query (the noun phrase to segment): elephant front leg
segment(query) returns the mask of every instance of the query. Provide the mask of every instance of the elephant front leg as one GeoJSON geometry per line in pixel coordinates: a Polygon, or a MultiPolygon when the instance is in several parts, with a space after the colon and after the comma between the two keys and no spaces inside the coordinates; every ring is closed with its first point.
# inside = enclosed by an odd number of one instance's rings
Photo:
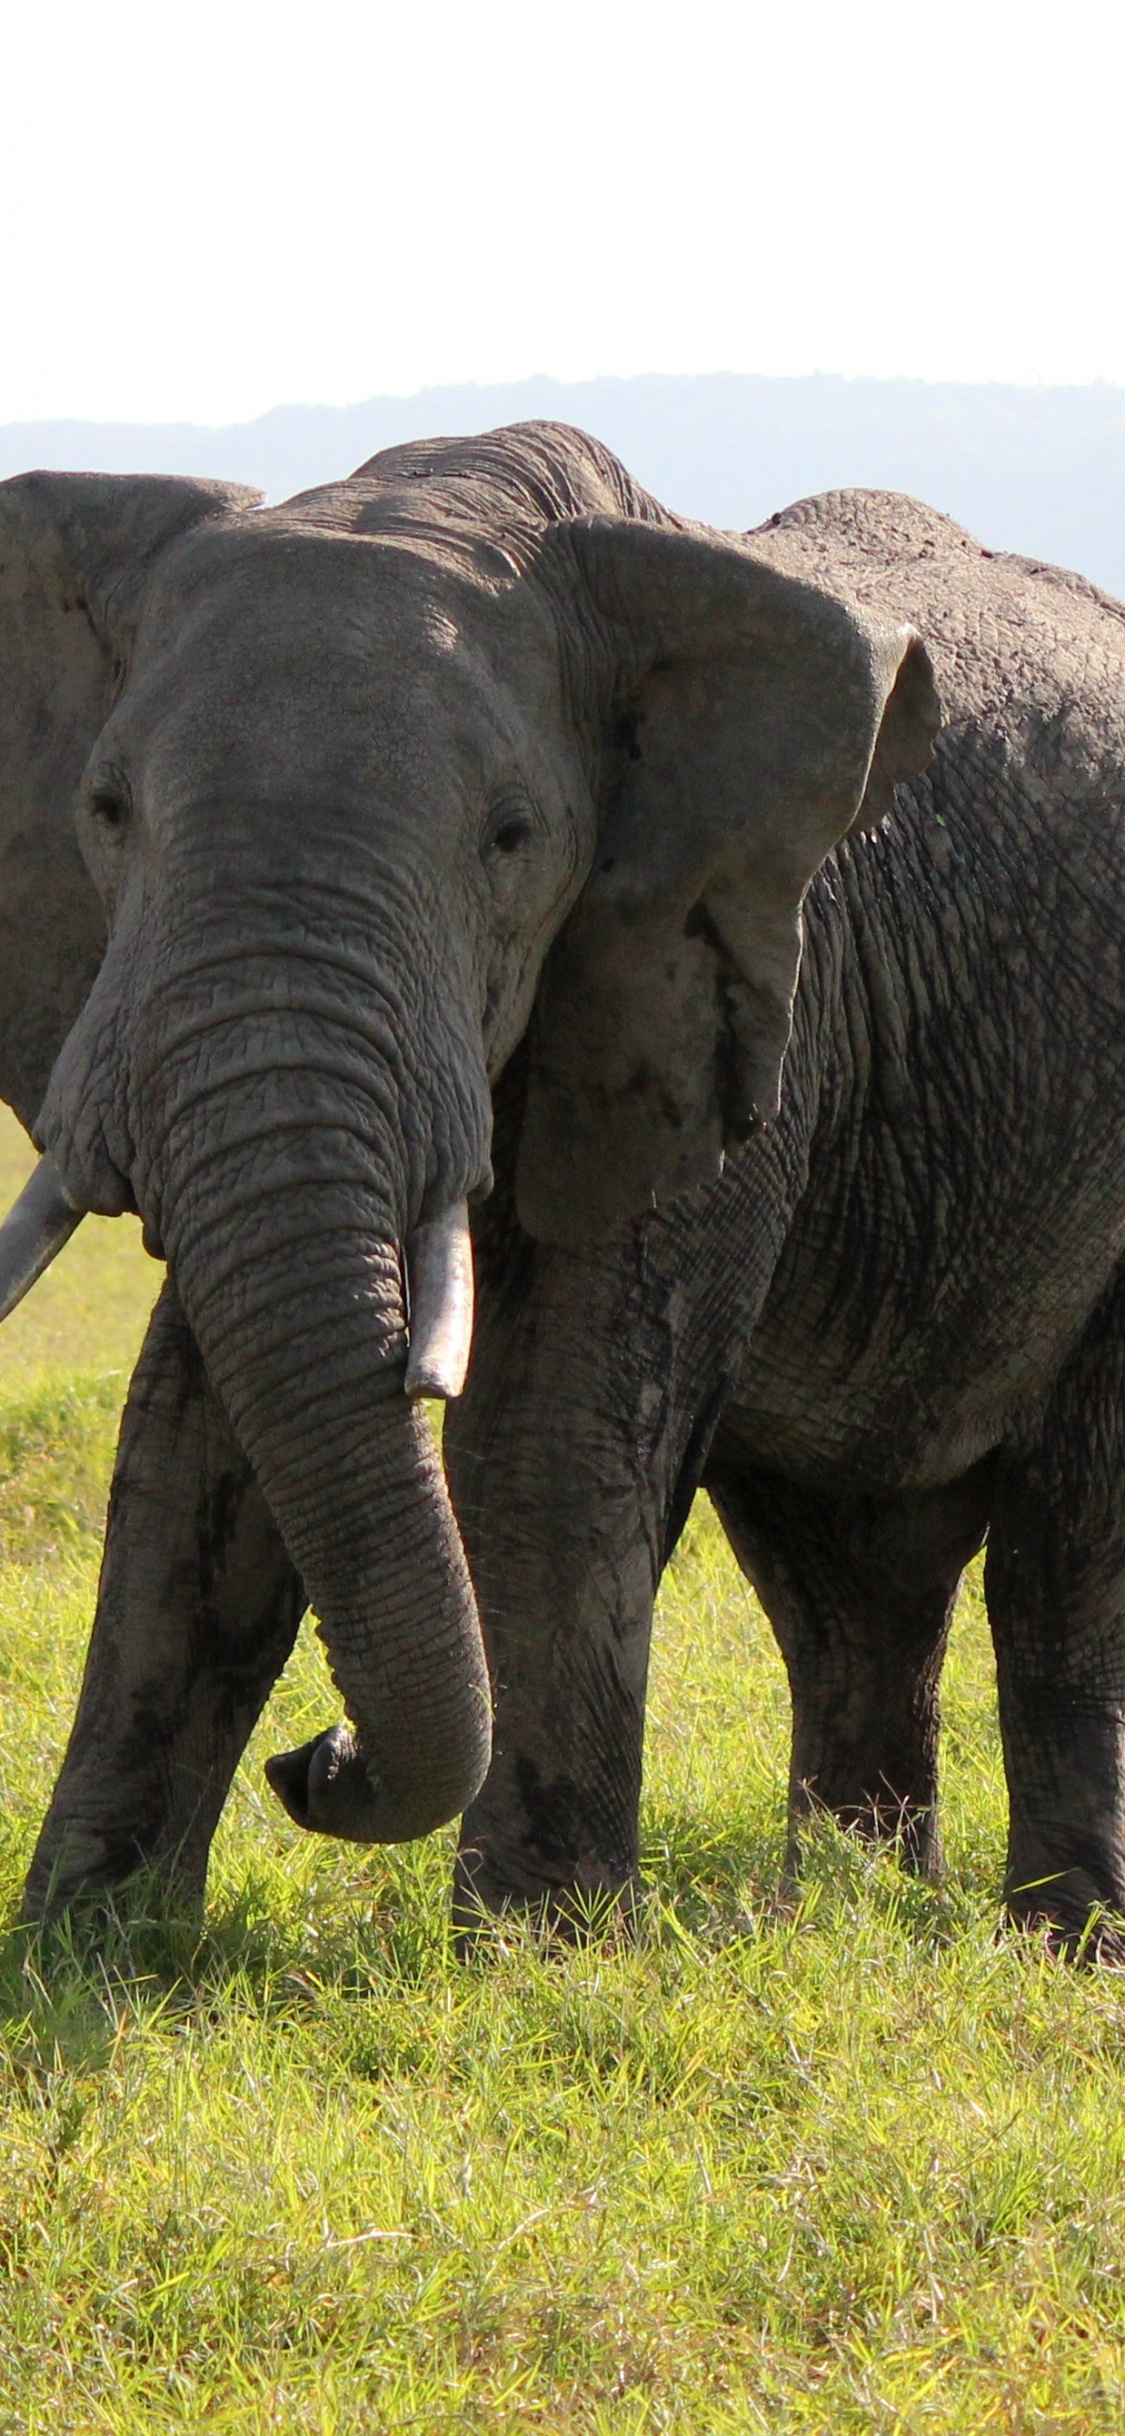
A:
{"type": "Polygon", "coordinates": [[[653,1598],[651,1573],[642,1558],[633,1566],[592,1569],[580,1585],[555,1572],[551,1582],[528,1578],[511,1622],[506,1602],[485,1607],[495,1699],[494,1758],[485,1786],[462,1820],[453,1909],[457,1928],[469,1930],[481,1915],[515,1908],[578,1932],[613,1908],[631,1914],[639,1879],[639,1822],[645,1699],[653,1598]]]}
{"type": "Polygon", "coordinates": [[[716,1449],[705,1480],[738,1560],[762,1598],[786,1662],[793,1705],[789,1871],[798,1869],[801,1822],[817,1807],[828,1809],[846,1827],[874,1840],[894,1838],[907,1865],[925,1876],[939,1876],[942,1862],[938,1809],[939,1677],[962,1568],[980,1546],[987,1522],[990,1466],[986,1463],[950,1487],[890,1499],[831,1500],[803,1486],[746,1468],[729,1431],[716,1449]]]}
{"type": "Polygon", "coordinates": [[[620,1303],[628,1282],[612,1264],[526,1248],[534,1282],[506,1300],[484,1293],[468,1393],[446,1416],[445,1457],[489,1650],[495,1709],[492,1769],[463,1822],[455,1895],[456,1922],[468,1931],[482,1914],[516,1909],[575,1931],[608,1909],[631,1913],[637,1885],[644,1712],[654,1596],[664,1553],[676,1406],[667,1339],[649,1347],[644,1312],[623,1316],[620,1303]]]}
{"type": "Polygon", "coordinates": [[[301,1584],[208,1380],[170,1280],[158,1301],[125,1407],[111,1494],[98,1602],[77,1717],[27,1881],[24,1916],[41,1919],[79,1895],[119,1883],[140,1866],[155,1867],[190,1904],[201,1900],[212,1836],[236,1766],[261,1708],[290,1653],[305,1602],[301,1584]]]}

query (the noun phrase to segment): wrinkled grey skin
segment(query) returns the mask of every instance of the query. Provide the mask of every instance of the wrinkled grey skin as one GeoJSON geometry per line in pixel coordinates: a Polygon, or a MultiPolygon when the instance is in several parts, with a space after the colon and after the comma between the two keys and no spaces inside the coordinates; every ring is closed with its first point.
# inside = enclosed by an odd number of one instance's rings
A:
{"type": "Polygon", "coordinates": [[[489,1758],[489,1682],[465,1556],[425,1424],[404,1395],[404,1241],[491,1182],[492,1087],[528,1026],[547,949],[562,932],[522,1073],[518,1201],[528,1227],[591,1239],[720,1169],[725,1149],[776,1108],[799,958],[801,901],[812,871],[857,818],[878,819],[898,778],[925,766],[937,714],[924,655],[913,638],[656,507],[598,445],[557,426],[388,451],[350,480],[265,512],[236,489],[189,482],[36,475],[0,487],[0,1088],[53,1159],[78,1207],[142,1212],[149,1244],[170,1266],[125,1410],[94,1634],[75,1729],[28,1882],[31,1914],[153,1863],[198,1895],[212,1831],[239,1754],[310,1601],[351,1722],[274,1764],[270,1780],[300,1823],[362,1840],[413,1837],[464,1808],[479,1790],[489,1758]]]}
{"type": "MultiPolygon", "coordinates": [[[[1007,1904],[1065,1946],[1080,1944],[1091,1906],[1125,1914],[1125,659],[1125,609],[1072,575],[984,551],[945,518],[893,495],[842,492],[792,508],[750,539],[762,562],[836,585],[880,616],[911,618],[927,637],[948,722],[929,773],[900,789],[888,823],[830,858],[806,899],[806,945],[780,1119],[732,1158],[721,1181],[592,1254],[529,1243],[504,1188],[503,1134],[520,1126],[518,1074],[506,1077],[494,1158],[502,1185],[480,1217],[481,1304],[470,1389],[446,1428],[446,1460],[489,1643],[496,1690],[495,1758],[463,1828],[459,1906],[567,1905],[633,1887],[652,1595],[699,1483],[706,1487],[776,1630],[792,1684],[792,1820],[817,1801],[866,1833],[899,1831],[916,1866],[937,1869],[938,1680],[960,1571],[988,1536],[986,1580],[1010,1803],[1007,1904]]],[[[1125,1956],[1125,1938],[1104,1922],[1094,1947],[1125,1956]]]]}

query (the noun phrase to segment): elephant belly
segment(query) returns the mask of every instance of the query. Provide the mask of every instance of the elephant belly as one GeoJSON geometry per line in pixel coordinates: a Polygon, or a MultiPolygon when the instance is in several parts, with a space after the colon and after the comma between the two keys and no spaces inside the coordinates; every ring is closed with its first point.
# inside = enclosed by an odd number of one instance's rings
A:
{"type": "Polygon", "coordinates": [[[1004,1246],[1001,1256],[965,1280],[953,1275],[946,1290],[915,1298],[912,1311],[891,1293],[868,1309],[860,1330],[851,1294],[837,1299],[825,1270],[791,1271],[770,1297],[737,1365],[735,1392],[724,1419],[724,1436],[734,1438],[752,1464],[839,1493],[875,1494],[936,1486],[959,1478],[993,1448],[1032,1430],[1070,1349],[1080,1337],[1115,1266],[1121,1247],[1116,1234],[1092,1256],[1089,1244],[1066,1263],[1036,1269],[1033,1247],[1004,1246]]]}
{"type": "Polygon", "coordinates": [[[887,1382],[884,1394],[851,1392],[846,1384],[806,1370],[800,1378],[766,1360],[739,1387],[724,1414],[724,1441],[735,1445],[752,1468],[780,1474],[835,1493],[876,1495],[936,1486],[960,1478],[1007,1435],[1015,1398],[1004,1397],[996,1382],[964,1382],[946,1397],[936,1398],[930,1387],[901,1375],[887,1382]]]}

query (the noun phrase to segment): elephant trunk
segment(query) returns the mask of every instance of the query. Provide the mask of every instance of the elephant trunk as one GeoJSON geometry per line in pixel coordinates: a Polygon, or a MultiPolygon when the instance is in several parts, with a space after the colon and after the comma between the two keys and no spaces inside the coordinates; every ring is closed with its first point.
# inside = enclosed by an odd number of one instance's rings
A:
{"type": "Polygon", "coordinates": [[[363,1841],[397,1841],[424,1834],[462,1809],[484,1777],[491,1749],[488,1677],[472,1588],[428,1423],[403,1391],[407,1338],[400,1250],[359,1184],[347,1131],[307,1124],[256,1183],[242,1086],[234,1084],[221,1117],[226,1147],[214,1154],[215,1106],[207,1108],[206,1143],[192,1140],[190,1123],[175,1128],[168,1144],[169,1171],[184,1181],[166,1194],[165,1242],[182,1300],[212,1378],[306,1587],[351,1724],[270,1769],[274,1788],[300,1823],[363,1841]]]}

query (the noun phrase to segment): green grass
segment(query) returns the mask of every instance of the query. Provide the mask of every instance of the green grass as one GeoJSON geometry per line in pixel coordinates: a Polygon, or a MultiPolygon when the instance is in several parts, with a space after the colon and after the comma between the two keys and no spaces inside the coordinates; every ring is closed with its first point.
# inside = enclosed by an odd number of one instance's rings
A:
{"type": "MultiPolygon", "coordinates": [[[[139,1223],[134,1219],[87,1218],[32,1294],[4,1324],[0,1347],[0,1395],[9,1395],[18,1383],[67,1382],[75,1369],[101,1377],[113,1374],[120,1403],[164,1272],[141,1249],[139,1223]]],[[[0,1105],[0,1217],[5,1212],[34,1165],[36,1154],[14,1118],[0,1105]]]]}
{"type": "MultiPolygon", "coordinates": [[[[1125,2419],[1125,1981],[1055,1964],[997,1929],[1004,1812],[990,1661],[976,1583],[964,1598],[948,1679],[946,1751],[947,1889],[930,1892],[819,1826],[798,1911],[777,1902],[787,1722],[783,1680],[769,1634],[701,1504],[664,1589],[657,1638],[644,1822],[652,1906],[638,1948],[551,1954],[515,1934],[471,1970],[453,1962],[445,1926],[451,1837],[392,1854],[302,1841],[262,1788],[261,1757],[334,1713],[314,1640],[307,1634],[238,1782],[218,1839],[205,1928],[130,1914],[106,1935],[100,1958],[11,1929],[0,1948],[0,2432],[444,2430],[642,2432],[1119,2431],[1125,2419]]],[[[73,1707],[96,1576],[100,1511],[123,1381],[156,1275],[130,1235],[89,1225],[0,1346],[0,1895],[13,1908],[73,1707]],[[81,1310],[95,1314],[92,1348],[76,1332],[81,1310]]]]}

